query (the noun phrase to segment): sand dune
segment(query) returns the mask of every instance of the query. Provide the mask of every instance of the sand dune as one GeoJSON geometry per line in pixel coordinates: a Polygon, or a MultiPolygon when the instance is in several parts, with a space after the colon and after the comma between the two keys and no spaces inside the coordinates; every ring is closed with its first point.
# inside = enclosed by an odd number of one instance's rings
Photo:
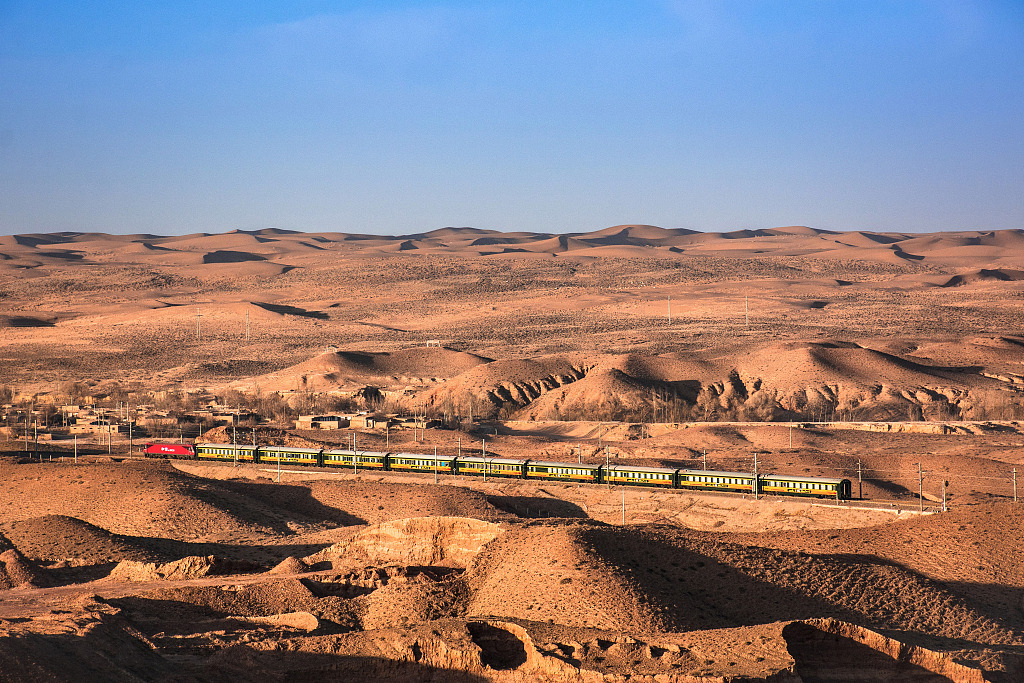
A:
{"type": "MultiPolygon", "coordinates": [[[[319,391],[333,390],[341,387],[356,388],[369,384],[387,386],[429,382],[452,377],[490,360],[473,354],[435,347],[422,347],[389,352],[328,351],[302,363],[271,374],[240,382],[236,386],[256,384],[265,389],[293,389],[297,386],[319,391]]],[[[287,313],[309,317],[320,317],[307,313],[287,313]]],[[[277,306],[276,310],[292,308],[277,306]]]]}
{"type": "Polygon", "coordinates": [[[981,265],[1014,269],[1024,267],[1024,230],[971,231],[923,234],[823,230],[802,226],[740,230],[724,233],[703,233],[683,228],[667,229],[649,225],[620,225],[590,232],[561,235],[527,232],[506,233],[472,228],[446,228],[399,236],[387,236],[334,233],[307,234],[275,229],[164,237],[155,235],[112,235],[100,233],[62,233],[8,236],[0,239],[0,250],[12,260],[36,259],[41,264],[84,260],[121,253],[135,260],[150,256],[154,263],[188,264],[172,255],[174,251],[204,253],[207,264],[263,259],[277,260],[329,252],[343,247],[370,255],[409,252],[478,255],[481,247],[501,246],[510,250],[486,253],[515,253],[511,250],[555,254],[584,251],[598,257],[625,258],[644,255],[636,249],[667,248],[677,253],[746,255],[815,256],[822,258],[853,258],[896,263],[900,261],[932,262],[950,267],[983,261],[981,265]]]}
{"type": "Polygon", "coordinates": [[[1024,281],[1024,270],[1004,269],[981,269],[977,271],[958,275],[951,278],[940,286],[945,287],[954,287],[977,283],[990,282],[1007,282],[1024,281]]]}

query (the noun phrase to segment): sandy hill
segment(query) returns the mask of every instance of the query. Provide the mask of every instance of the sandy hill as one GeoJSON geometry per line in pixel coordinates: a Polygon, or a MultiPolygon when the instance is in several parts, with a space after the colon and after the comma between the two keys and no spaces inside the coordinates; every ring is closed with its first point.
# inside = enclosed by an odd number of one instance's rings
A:
{"type": "Polygon", "coordinates": [[[514,407],[526,405],[548,391],[573,382],[586,375],[588,368],[576,360],[559,356],[551,356],[532,359],[503,359],[481,365],[459,375],[437,388],[431,389],[423,394],[424,404],[438,407],[451,406],[461,414],[492,414],[505,405],[514,407]]]}
{"type": "Polygon", "coordinates": [[[713,541],[701,534],[667,527],[610,527],[588,523],[545,522],[512,527],[483,548],[466,575],[472,594],[467,613],[554,622],[572,626],[629,629],[635,631],[685,631],[742,626],[775,621],[830,616],[872,627],[905,630],[925,629],[937,636],[977,642],[1011,642],[1019,631],[1019,618],[1001,619],[983,604],[955,593],[912,570],[869,556],[748,545],[725,536],[713,541]]]}
{"type": "Polygon", "coordinates": [[[57,473],[47,465],[26,464],[22,465],[0,464],[0,477],[10,498],[25,501],[16,508],[0,509],[0,523],[12,523],[53,515],[72,517],[115,534],[127,536],[160,536],[178,541],[193,542],[287,532],[288,527],[276,507],[287,501],[288,508],[305,515],[310,523],[345,524],[352,519],[341,511],[325,508],[311,499],[308,488],[273,487],[269,484],[214,482],[194,478],[175,470],[163,461],[140,461],[128,466],[109,464],[63,466],[57,473]]]}
{"type": "MultiPolygon", "coordinates": [[[[270,374],[241,381],[235,385],[242,388],[257,385],[264,390],[284,390],[297,389],[323,391],[372,385],[387,387],[398,385],[418,384],[434,382],[455,376],[477,366],[488,363],[490,359],[470,353],[435,347],[420,347],[391,352],[339,351],[329,350],[307,361],[270,374]]],[[[262,308],[280,312],[287,307],[262,304],[262,308]]]]}
{"type": "MultiPolygon", "coordinates": [[[[635,354],[595,356],[583,364],[558,356],[492,362],[471,370],[424,394],[428,405],[477,403],[476,412],[520,411],[518,419],[604,419],[649,420],[653,404],[679,402],[693,408],[701,396],[711,402],[700,409],[732,410],[756,404],[747,419],[763,419],[774,411],[859,410],[865,417],[906,416],[909,406],[967,409],[988,392],[1005,389],[1006,380],[990,377],[980,365],[959,365],[952,354],[930,346],[919,352],[898,344],[888,350],[871,348],[851,341],[762,343],[741,353],[675,353],[658,356],[635,354]]],[[[986,345],[985,353],[1005,371],[1008,363],[1020,363],[1019,347],[1007,341],[997,349],[993,342],[986,345]]]]}
{"type": "Polygon", "coordinates": [[[591,552],[613,567],[622,582],[640,592],[668,630],[722,627],[826,614],[865,625],[903,630],[924,629],[938,636],[985,642],[1008,642],[1016,637],[1015,626],[986,613],[980,606],[966,603],[957,595],[912,571],[866,556],[818,554],[753,547],[724,540],[715,542],[693,532],[661,527],[625,530],[601,528],[590,529],[583,541],[591,552]]]}
{"type": "Polygon", "coordinates": [[[370,524],[411,517],[449,516],[493,520],[509,519],[511,515],[500,510],[490,503],[488,497],[479,491],[455,486],[435,487],[429,484],[414,484],[379,482],[334,481],[330,482],[311,482],[309,486],[310,496],[324,506],[345,511],[356,518],[370,524]]]}
{"type": "Polygon", "coordinates": [[[644,598],[622,582],[610,567],[583,545],[586,528],[574,523],[542,523],[538,522],[512,528],[500,535],[483,549],[469,570],[467,580],[473,594],[466,611],[471,615],[492,615],[595,628],[623,628],[642,631],[651,630],[656,624],[654,616],[644,602],[644,598]]]}
{"type": "Polygon", "coordinates": [[[1024,230],[973,231],[922,234],[830,231],[803,226],[738,230],[724,233],[704,233],[686,229],[667,229],[649,225],[620,225],[589,232],[558,235],[528,232],[504,233],[473,228],[446,228],[399,236],[328,233],[310,234],[274,229],[177,236],[64,233],[7,236],[0,241],[0,267],[21,269],[115,260],[189,267],[267,261],[283,264],[341,249],[369,254],[426,254],[474,256],[495,253],[545,253],[590,252],[594,256],[626,258],[656,254],[667,258],[675,254],[774,256],[816,256],[829,259],[850,258],[895,263],[917,263],[966,268],[972,263],[987,268],[1024,269],[1024,230]]]}
{"type": "Polygon", "coordinates": [[[21,553],[34,560],[52,562],[73,559],[91,564],[126,560],[151,561],[158,559],[169,559],[143,547],[132,537],[115,534],[82,520],[64,515],[45,515],[45,516],[16,521],[0,525],[2,531],[21,553]]]}

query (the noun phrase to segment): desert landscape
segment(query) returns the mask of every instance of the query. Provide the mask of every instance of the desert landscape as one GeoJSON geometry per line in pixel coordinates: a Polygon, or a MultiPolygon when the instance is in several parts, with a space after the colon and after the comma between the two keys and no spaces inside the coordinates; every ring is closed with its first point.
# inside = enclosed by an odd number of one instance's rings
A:
{"type": "Polygon", "coordinates": [[[65,232],[0,236],[0,482],[0,681],[238,681],[1016,681],[1024,679],[1024,514],[1016,496],[1024,457],[1024,230],[912,233],[780,228],[711,233],[638,224],[572,234],[451,228],[398,236],[265,230],[173,236],[65,232]],[[653,488],[145,457],[150,442],[245,443],[449,455],[480,452],[500,458],[849,479],[850,500],[667,490],[653,488]],[[349,421],[338,430],[299,428],[300,417],[342,415],[349,421]],[[74,433],[86,414],[107,431],[74,433]]]}

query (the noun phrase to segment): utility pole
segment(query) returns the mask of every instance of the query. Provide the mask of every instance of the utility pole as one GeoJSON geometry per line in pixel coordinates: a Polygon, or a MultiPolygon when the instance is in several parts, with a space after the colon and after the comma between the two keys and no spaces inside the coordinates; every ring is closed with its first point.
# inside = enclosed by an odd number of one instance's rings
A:
{"type": "Polygon", "coordinates": [[[486,481],[487,469],[488,469],[487,465],[485,444],[485,440],[483,438],[481,441],[482,452],[483,466],[483,480],[486,481]]]}
{"type": "Polygon", "coordinates": [[[74,463],[77,464],[78,449],[77,444],[77,433],[74,438],[74,463]]]}
{"type": "Polygon", "coordinates": [[[793,447],[793,425],[791,424],[789,428],[789,448],[792,449],[793,447]]]}
{"type": "Polygon", "coordinates": [[[946,494],[946,490],[949,483],[948,479],[943,481],[942,496],[942,511],[947,513],[946,494]]]}
{"type": "Polygon", "coordinates": [[[918,463],[919,483],[919,511],[923,513],[923,474],[922,467],[921,463],[918,463]]]}
{"type": "Polygon", "coordinates": [[[862,490],[862,464],[860,460],[858,460],[858,498],[862,500],[863,499],[862,490]]]}
{"type": "Polygon", "coordinates": [[[438,482],[438,474],[437,451],[437,447],[435,444],[434,449],[434,483],[437,484],[438,482]]]}
{"type": "Polygon", "coordinates": [[[754,500],[758,500],[758,471],[757,454],[755,451],[754,455],[753,472],[753,482],[752,487],[754,496],[754,500]]]}
{"type": "Polygon", "coordinates": [[[703,449],[703,470],[707,472],[707,464],[706,449],[703,449]]]}
{"type": "Polygon", "coordinates": [[[578,464],[582,464],[582,448],[581,444],[578,444],[578,464]]]}
{"type": "Polygon", "coordinates": [[[1015,467],[1012,471],[1013,481],[1013,496],[1015,504],[1018,500],[1017,493],[1017,471],[1015,467]]]}
{"type": "Polygon", "coordinates": [[[197,311],[196,315],[197,321],[197,341],[201,341],[201,313],[197,311]]]}

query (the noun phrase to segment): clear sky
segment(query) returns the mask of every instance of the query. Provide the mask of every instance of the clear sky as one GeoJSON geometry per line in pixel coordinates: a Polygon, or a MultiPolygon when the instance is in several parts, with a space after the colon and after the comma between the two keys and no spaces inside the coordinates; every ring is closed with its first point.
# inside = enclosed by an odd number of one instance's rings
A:
{"type": "Polygon", "coordinates": [[[830,229],[925,230],[1024,228],[1024,3],[1020,0],[668,0],[452,2],[224,1],[0,0],[0,233],[82,231],[179,233],[272,227],[302,230],[410,233],[448,226],[559,232],[594,230],[623,222],[717,231],[798,224],[830,229]]]}

